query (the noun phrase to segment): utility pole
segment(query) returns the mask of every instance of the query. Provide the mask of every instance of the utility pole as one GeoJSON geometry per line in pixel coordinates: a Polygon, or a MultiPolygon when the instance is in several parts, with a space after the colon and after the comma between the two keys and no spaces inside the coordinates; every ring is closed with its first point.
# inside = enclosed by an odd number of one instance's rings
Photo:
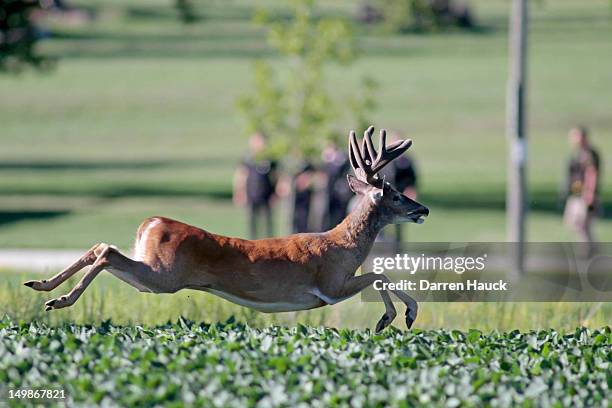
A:
{"type": "Polygon", "coordinates": [[[525,271],[525,224],[527,201],[526,172],[527,151],[526,130],[526,111],[525,107],[526,91],[527,43],[528,21],[528,0],[512,0],[512,7],[509,28],[509,75],[507,93],[507,136],[510,156],[508,162],[506,207],[507,217],[507,240],[513,243],[514,249],[511,259],[511,272],[518,279],[525,271]]]}

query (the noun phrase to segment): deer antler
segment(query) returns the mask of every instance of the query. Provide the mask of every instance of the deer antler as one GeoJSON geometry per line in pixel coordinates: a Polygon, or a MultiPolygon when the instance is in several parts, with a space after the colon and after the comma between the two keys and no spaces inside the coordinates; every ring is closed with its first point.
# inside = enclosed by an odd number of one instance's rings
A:
{"type": "Polygon", "coordinates": [[[381,187],[381,180],[378,176],[378,172],[396,158],[403,154],[412,145],[412,140],[408,139],[404,140],[399,140],[386,147],[386,129],[380,130],[379,152],[375,150],[372,140],[372,136],[374,132],[374,127],[370,126],[364,133],[361,150],[357,141],[356,133],[352,130],[349,135],[349,155],[351,165],[358,179],[372,185],[381,187]]]}

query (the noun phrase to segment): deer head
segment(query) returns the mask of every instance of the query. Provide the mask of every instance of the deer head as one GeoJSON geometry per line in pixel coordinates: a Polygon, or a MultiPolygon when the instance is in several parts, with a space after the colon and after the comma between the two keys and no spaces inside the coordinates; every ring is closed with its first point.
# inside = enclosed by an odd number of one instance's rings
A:
{"type": "Polygon", "coordinates": [[[365,196],[372,201],[384,223],[398,223],[407,222],[422,223],[429,213],[427,208],[398,191],[389,183],[379,176],[378,172],[395,159],[408,150],[412,143],[410,139],[396,141],[386,146],[386,130],[380,130],[379,152],[373,146],[372,137],[375,128],[371,126],[364,132],[364,136],[360,149],[355,132],[351,131],[349,135],[349,155],[351,165],[356,176],[348,175],[348,182],[351,189],[356,194],[365,196]]]}

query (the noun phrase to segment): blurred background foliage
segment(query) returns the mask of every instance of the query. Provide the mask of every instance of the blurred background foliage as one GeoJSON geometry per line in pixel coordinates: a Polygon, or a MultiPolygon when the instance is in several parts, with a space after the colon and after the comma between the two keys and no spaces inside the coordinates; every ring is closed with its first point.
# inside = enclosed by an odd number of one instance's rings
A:
{"type": "Polygon", "coordinates": [[[362,21],[373,23],[379,22],[389,32],[395,33],[426,32],[454,29],[477,29],[477,24],[474,18],[474,12],[466,0],[380,0],[373,6],[364,5],[360,15],[362,21]]]}
{"type": "Polygon", "coordinates": [[[0,72],[19,72],[27,66],[42,67],[44,62],[48,62],[48,60],[36,52],[35,44],[39,37],[34,21],[34,17],[36,13],[42,11],[42,6],[40,2],[35,0],[0,0],[0,72]]]}
{"type": "Polygon", "coordinates": [[[247,122],[247,133],[262,131],[270,138],[272,154],[277,160],[290,152],[294,156],[312,159],[319,156],[324,140],[329,139],[331,131],[338,123],[338,119],[347,114],[347,110],[355,116],[366,117],[373,106],[373,98],[370,94],[374,86],[372,79],[364,78],[356,87],[369,92],[357,100],[354,95],[339,95],[326,84],[324,68],[328,63],[336,63],[346,70],[357,56],[358,51],[352,25],[348,18],[319,17],[313,0],[292,0],[291,18],[284,20],[275,18],[262,9],[256,12],[255,21],[267,28],[267,39],[270,46],[279,53],[285,63],[282,68],[275,70],[269,62],[261,60],[255,65],[255,90],[239,99],[239,107],[247,122]]]}
{"type": "Polygon", "coordinates": [[[178,12],[181,21],[186,24],[192,24],[197,22],[201,20],[202,16],[197,12],[192,0],[175,0],[175,6],[178,12]]]}

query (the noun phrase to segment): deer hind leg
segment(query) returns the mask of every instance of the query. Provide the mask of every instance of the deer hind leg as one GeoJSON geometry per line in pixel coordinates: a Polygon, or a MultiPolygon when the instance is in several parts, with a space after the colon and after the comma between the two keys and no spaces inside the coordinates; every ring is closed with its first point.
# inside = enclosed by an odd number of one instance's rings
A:
{"type": "MultiPolygon", "coordinates": [[[[368,273],[363,275],[354,276],[347,280],[342,289],[340,298],[345,299],[358,293],[374,283],[375,281],[380,279],[386,282],[390,281],[386,276],[372,273],[368,273]]],[[[376,332],[379,332],[390,325],[395,318],[397,313],[389,294],[386,290],[378,290],[385,305],[385,312],[376,325],[376,332]]]]}
{"type": "Polygon", "coordinates": [[[91,282],[108,264],[106,257],[111,248],[108,244],[100,244],[93,250],[96,259],[93,263],[92,268],[88,271],[85,274],[73,289],[66,295],[47,301],[45,304],[47,311],[66,307],[70,306],[76,302],[76,301],[91,282]]]}
{"type": "Polygon", "coordinates": [[[138,289],[150,291],[142,282],[146,282],[151,280],[151,268],[142,262],[138,262],[124,256],[113,246],[105,244],[101,244],[93,251],[97,257],[91,268],[68,294],[48,301],[45,305],[47,310],[57,309],[67,307],[73,305],[90,284],[102,270],[107,269],[114,275],[125,281],[138,289]]]}
{"type": "Polygon", "coordinates": [[[65,269],[59,273],[47,280],[33,280],[25,282],[24,285],[38,291],[51,291],[67,280],[77,272],[85,267],[93,264],[98,257],[96,250],[100,251],[101,247],[107,244],[100,243],[95,245],[76,261],[65,269]]]}

